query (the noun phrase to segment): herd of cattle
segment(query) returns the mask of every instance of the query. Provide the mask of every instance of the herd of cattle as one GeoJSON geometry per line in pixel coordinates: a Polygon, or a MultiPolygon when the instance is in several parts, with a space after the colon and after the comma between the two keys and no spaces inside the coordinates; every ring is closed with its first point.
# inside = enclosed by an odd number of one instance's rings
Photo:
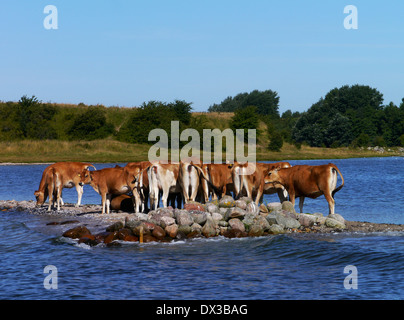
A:
{"type": "Polygon", "coordinates": [[[124,167],[117,166],[98,170],[91,164],[78,162],[58,162],[47,167],[43,173],[39,188],[35,193],[37,205],[43,205],[49,196],[49,211],[55,203],[60,211],[60,205],[64,205],[62,198],[62,189],[76,187],[78,198],[76,206],[80,206],[83,193],[83,184],[90,184],[101,197],[102,201],[102,213],[109,213],[112,198],[118,195],[129,194],[132,199],[135,212],[146,212],[149,204],[151,209],[156,209],[160,200],[165,208],[169,203],[174,207],[181,207],[182,203],[187,203],[191,201],[206,202],[210,199],[216,199],[232,193],[235,199],[245,195],[251,198],[258,204],[262,199],[264,194],[272,194],[277,193],[281,202],[286,201],[288,196],[294,206],[296,197],[300,198],[299,202],[300,212],[303,212],[304,197],[316,198],[324,194],[329,206],[329,213],[333,214],[335,205],[334,194],[344,186],[344,180],[342,174],[334,164],[327,164],[315,166],[303,165],[291,166],[288,162],[266,163],[203,164],[187,159],[177,163],[153,163],[146,161],[129,163],[124,167]],[[337,171],[342,179],[342,184],[337,187],[337,171]]]}

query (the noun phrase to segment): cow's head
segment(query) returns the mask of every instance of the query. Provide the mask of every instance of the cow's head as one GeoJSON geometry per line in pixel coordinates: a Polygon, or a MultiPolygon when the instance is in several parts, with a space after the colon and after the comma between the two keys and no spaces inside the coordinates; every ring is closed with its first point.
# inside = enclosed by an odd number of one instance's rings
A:
{"type": "Polygon", "coordinates": [[[279,168],[274,168],[276,169],[269,170],[265,176],[264,175],[264,180],[265,184],[270,183],[275,184],[279,184],[279,168]]]}
{"type": "Polygon", "coordinates": [[[81,173],[78,174],[79,179],[80,177],[79,185],[82,186],[85,184],[89,184],[90,183],[92,179],[91,177],[91,173],[88,169],[84,169],[81,173]]]}
{"type": "Polygon", "coordinates": [[[36,196],[36,202],[37,200],[36,205],[38,206],[42,205],[45,201],[45,196],[44,192],[40,191],[39,192],[38,190],[34,192],[35,198],[36,196]]]}

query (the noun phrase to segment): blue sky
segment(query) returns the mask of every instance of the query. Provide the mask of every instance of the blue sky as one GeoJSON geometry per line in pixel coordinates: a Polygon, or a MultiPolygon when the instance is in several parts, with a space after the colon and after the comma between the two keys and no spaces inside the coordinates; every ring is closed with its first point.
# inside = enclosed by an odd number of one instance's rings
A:
{"type": "Polygon", "coordinates": [[[304,111],[330,90],[343,85],[364,84],[378,89],[384,96],[384,102],[399,104],[404,95],[404,1],[310,1],[242,1],[236,0],[176,1],[101,1],[49,0],[45,1],[19,0],[1,0],[0,5],[0,101],[17,101],[24,94],[37,96],[40,100],[61,103],[78,103],[126,106],[137,106],[148,100],[172,101],[178,99],[193,103],[193,111],[206,111],[210,105],[241,92],[270,89],[279,93],[281,110],[304,111]],[[45,18],[44,7],[49,4],[55,5],[58,11],[58,30],[46,30],[42,24],[45,18]],[[343,23],[345,18],[344,7],[351,4],[358,8],[358,30],[345,30],[343,23]]]}

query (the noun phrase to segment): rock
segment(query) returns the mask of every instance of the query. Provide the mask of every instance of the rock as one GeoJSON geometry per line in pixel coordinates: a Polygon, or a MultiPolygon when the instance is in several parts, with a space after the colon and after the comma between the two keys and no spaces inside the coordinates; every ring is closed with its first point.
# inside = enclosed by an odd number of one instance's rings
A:
{"type": "Polygon", "coordinates": [[[197,202],[189,202],[184,205],[184,209],[188,211],[194,211],[192,210],[199,211],[205,211],[205,209],[203,205],[201,203],[197,202]]]}
{"type": "Polygon", "coordinates": [[[297,214],[296,213],[296,212],[293,205],[290,201],[284,201],[282,204],[282,209],[289,212],[297,214]]]}
{"type": "Polygon", "coordinates": [[[148,222],[140,222],[138,225],[131,229],[134,235],[139,236],[140,236],[141,230],[143,233],[143,235],[150,235],[156,226],[155,224],[148,222]]]}
{"type": "Polygon", "coordinates": [[[211,215],[212,219],[216,222],[220,221],[224,218],[223,217],[220,213],[213,212],[211,215]]]}
{"type": "Polygon", "coordinates": [[[198,231],[199,233],[200,234],[201,234],[202,226],[197,223],[193,223],[191,226],[191,232],[198,231]]]}
{"type": "Polygon", "coordinates": [[[247,207],[245,211],[248,213],[252,213],[253,214],[258,215],[260,211],[259,207],[255,202],[251,202],[247,204],[247,207]]]}
{"type": "Polygon", "coordinates": [[[161,217],[160,221],[160,225],[162,228],[166,228],[168,226],[176,223],[176,220],[173,218],[168,216],[164,216],[162,217],[161,217]]]}
{"type": "Polygon", "coordinates": [[[117,240],[119,239],[118,235],[118,231],[113,231],[115,232],[110,232],[108,236],[104,239],[104,243],[107,244],[111,243],[112,241],[117,240]]]}
{"type": "Polygon", "coordinates": [[[337,214],[331,214],[327,216],[329,217],[327,218],[330,218],[338,221],[344,224],[345,224],[345,220],[341,215],[337,214]]]}
{"type": "Polygon", "coordinates": [[[216,236],[216,225],[211,216],[208,216],[206,222],[202,228],[201,232],[207,238],[216,236]]]}
{"type": "Polygon", "coordinates": [[[227,227],[229,225],[227,221],[221,220],[217,222],[218,226],[221,227],[227,227]]]}
{"type": "Polygon", "coordinates": [[[185,235],[185,236],[191,232],[192,230],[191,226],[187,225],[179,225],[178,229],[178,233],[181,233],[185,235]]]}
{"type": "Polygon", "coordinates": [[[273,203],[268,203],[267,206],[269,212],[271,213],[275,211],[279,211],[282,210],[282,204],[279,202],[271,202],[273,203]]]}
{"type": "Polygon", "coordinates": [[[236,229],[244,232],[245,231],[245,227],[243,223],[240,219],[235,218],[228,220],[229,225],[231,228],[232,229],[236,229]]]}
{"type": "Polygon", "coordinates": [[[245,225],[246,230],[249,230],[250,226],[255,222],[256,215],[255,215],[251,213],[247,213],[244,217],[243,221],[244,227],[245,225]]]}
{"type": "Polygon", "coordinates": [[[276,214],[272,213],[269,213],[266,217],[267,222],[268,220],[269,225],[277,224],[277,218],[276,214]]]}
{"type": "Polygon", "coordinates": [[[297,229],[300,227],[300,223],[295,219],[288,216],[286,216],[280,213],[277,213],[276,216],[276,224],[278,224],[287,229],[297,229]]]}
{"type": "Polygon", "coordinates": [[[224,220],[228,220],[234,218],[243,218],[247,212],[244,210],[238,207],[233,207],[229,209],[228,209],[224,217],[224,220]]]}
{"type": "Polygon", "coordinates": [[[212,203],[208,203],[204,206],[206,207],[206,211],[212,214],[215,213],[219,213],[219,208],[216,204],[212,203]]]}
{"type": "Polygon", "coordinates": [[[247,206],[247,202],[243,200],[239,200],[241,199],[235,201],[235,206],[240,208],[244,210],[245,210],[247,206]]]}
{"type": "Polygon", "coordinates": [[[273,235],[279,234],[283,234],[284,232],[284,228],[281,226],[277,224],[272,224],[274,225],[271,225],[268,231],[271,234],[275,234],[273,235]]]}
{"type": "Polygon", "coordinates": [[[77,227],[70,229],[64,232],[63,235],[65,237],[76,239],[78,239],[84,236],[85,235],[89,235],[92,233],[84,226],[77,226],[77,227]]]}
{"type": "Polygon", "coordinates": [[[253,224],[250,228],[248,234],[248,236],[253,237],[262,236],[264,232],[263,228],[258,224],[253,224]]]}
{"type": "Polygon", "coordinates": [[[325,226],[326,226],[330,228],[339,229],[345,229],[346,227],[345,223],[343,223],[335,219],[328,217],[327,217],[325,221],[325,226]]]}
{"type": "Polygon", "coordinates": [[[148,235],[144,235],[143,238],[143,243],[153,242],[157,241],[157,238],[156,238],[150,234],[146,234],[148,235]]]}
{"type": "Polygon", "coordinates": [[[269,222],[267,221],[265,217],[261,216],[257,216],[256,219],[255,224],[259,225],[263,230],[264,231],[268,230],[270,226],[269,222]]]}
{"type": "Polygon", "coordinates": [[[151,222],[158,225],[162,225],[162,219],[167,218],[167,217],[173,219],[174,217],[174,213],[173,209],[169,208],[158,208],[157,210],[153,210],[149,212],[147,216],[148,216],[147,221],[151,222]]]}
{"type": "Polygon", "coordinates": [[[119,240],[124,240],[125,237],[131,235],[132,235],[132,233],[131,229],[127,228],[123,228],[118,231],[118,236],[119,240]]]}
{"type": "Polygon", "coordinates": [[[123,228],[124,227],[124,223],[120,221],[118,222],[117,222],[111,225],[106,228],[106,231],[111,232],[117,231],[123,228]]]}
{"type": "Polygon", "coordinates": [[[95,238],[99,243],[104,242],[105,238],[111,234],[111,232],[102,232],[97,234],[96,233],[95,238]]]}
{"type": "Polygon", "coordinates": [[[314,225],[317,221],[318,217],[314,215],[310,214],[301,213],[300,215],[299,213],[299,220],[298,220],[301,225],[302,226],[306,227],[310,227],[314,225]]]}
{"type": "Polygon", "coordinates": [[[82,243],[86,244],[90,246],[94,246],[98,244],[99,242],[97,241],[95,236],[90,234],[86,234],[79,239],[78,243],[82,243]]]}
{"type": "Polygon", "coordinates": [[[187,225],[189,226],[193,224],[194,223],[193,219],[191,215],[188,211],[184,210],[177,210],[176,209],[175,214],[176,221],[179,226],[182,225],[187,225]]]}
{"type": "Polygon", "coordinates": [[[230,229],[223,231],[223,236],[229,238],[236,238],[247,237],[247,234],[244,230],[244,232],[237,229],[230,229]]]}
{"type": "Polygon", "coordinates": [[[202,226],[204,225],[207,219],[207,215],[209,215],[204,211],[190,211],[191,216],[194,222],[202,226]]]}
{"type": "Polygon", "coordinates": [[[230,196],[226,195],[220,199],[219,202],[219,207],[222,208],[230,208],[235,206],[235,202],[233,198],[230,196]]]}
{"type": "Polygon", "coordinates": [[[165,238],[166,234],[165,230],[161,227],[157,225],[156,225],[152,232],[152,235],[159,240],[163,240],[165,238]]]}
{"type": "Polygon", "coordinates": [[[178,225],[176,224],[172,224],[170,225],[165,227],[165,230],[168,236],[172,238],[176,238],[178,231],[178,225]]]}

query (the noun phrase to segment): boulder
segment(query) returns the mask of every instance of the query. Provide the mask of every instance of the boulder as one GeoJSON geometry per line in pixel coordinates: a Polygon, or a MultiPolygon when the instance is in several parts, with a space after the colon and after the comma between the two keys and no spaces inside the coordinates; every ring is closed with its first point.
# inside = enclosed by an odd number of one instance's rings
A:
{"type": "Polygon", "coordinates": [[[112,232],[117,231],[123,228],[124,227],[124,223],[120,221],[118,222],[117,222],[107,227],[106,230],[108,232],[112,232]]]}
{"type": "Polygon", "coordinates": [[[92,233],[84,226],[77,226],[77,227],[70,229],[64,232],[63,235],[65,237],[76,239],[78,239],[84,236],[85,235],[89,235],[92,233]]]}
{"type": "Polygon", "coordinates": [[[192,230],[191,226],[187,225],[179,225],[178,230],[178,234],[180,234],[180,233],[186,236],[187,235],[192,231],[192,230]]]}
{"type": "Polygon", "coordinates": [[[165,230],[161,227],[157,225],[156,225],[152,232],[152,234],[155,238],[159,240],[163,240],[165,238],[166,234],[165,230]]]}
{"type": "Polygon", "coordinates": [[[194,222],[202,226],[204,225],[207,219],[208,213],[204,211],[190,211],[190,214],[194,222]]]}
{"type": "Polygon", "coordinates": [[[244,210],[238,207],[233,207],[228,209],[224,217],[224,220],[228,220],[234,218],[243,218],[247,212],[244,210]]]}
{"type": "Polygon", "coordinates": [[[205,205],[206,209],[206,211],[212,214],[213,213],[219,213],[219,207],[215,204],[210,202],[205,205]]]}
{"type": "Polygon", "coordinates": [[[247,202],[243,200],[239,200],[241,199],[235,201],[235,206],[240,208],[244,210],[245,210],[247,206],[247,202]]]}
{"type": "Polygon", "coordinates": [[[265,217],[261,216],[257,216],[255,220],[255,224],[259,225],[263,230],[264,231],[268,230],[270,226],[269,222],[267,221],[265,217]]]}
{"type": "Polygon", "coordinates": [[[219,202],[219,207],[222,208],[230,208],[235,206],[235,202],[233,198],[230,196],[226,195],[220,199],[219,202]]]}
{"type": "Polygon", "coordinates": [[[248,234],[248,236],[253,237],[262,236],[264,234],[264,230],[263,230],[262,226],[256,223],[250,227],[248,234]]]}
{"type": "Polygon", "coordinates": [[[118,231],[113,231],[115,232],[110,232],[108,236],[104,238],[104,243],[108,245],[109,244],[113,241],[115,240],[119,240],[118,233],[118,231]]]}
{"type": "Polygon", "coordinates": [[[282,213],[277,213],[276,216],[276,224],[280,225],[284,228],[289,229],[296,229],[300,227],[301,226],[299,222],[295,218],[291,218],[291,217],[282,213]]]}
{"type": "Polygon", "coordinates": [[[228,220],[229,225],[231,228],[232,229],[236,229],[244,232],[245,231],[245,227],[243,223],[240,219],[235,218],[228,220]]]}
{"type": "Polygon", "coordinates": [[[345,229],[346,227],[345,223],[342,222],[338,220],[331,218],[328,216],[325,221],[325,226],[330,227],[328,228],[341,229],[345,229]]]}
{"type": "Polygon", "coordinates": [[[188,211],[194,211],[192,210],[199,211],[205,211],[205,209],[203,205],[201,203],[197,202],[189,202],[184,205],[184,209],[188,211]]]}
{"type": "Polygon", "coordinates": [[[220,221],[224,218],[223,217],[220,213],[213,212],[211,215],[212,219],[216,222],[220,221]]]}
{"type": "Polygon", "coordinates": [[[282,204],[282,209],[289,212],[296,214],[296,212],[293,205],[290,201],[284,201],[282,204]]]}
{"type": "Polygon", "coordinates": [[[279,202],[271,202],[273,203],[268,203],[267,206],[269,212],[271,213],[275,211],[279,211],[282,210],[282,204],[279,202]]]}
{"type": "Polygon", "coordinates": [[[236,229],[226,229],[228,230],[224,230],[222,234],[224,237],[231,238],[236,238],[247,237],[247,233],[244,231],[243,231],[236,229]]]}
{"type": "Polygon", "coordinates": [[[205,237],[210,238],[208,237],[213,237],[217,235],[216,230],[216,225],[211,216],[208,216],[206,222],[202,228],[201,232],[205,237]]]}
{"type": "Polygon", "coordinates": [[[277,224],[277,217],[275,213],[269,213],[266,217],[267,222],[268,220],[269,225],[277,224]]]}
{"type": "Polygon", "coordinates": [[[308,214],[303,213],[299,214],[299,218],[298,220],[301,225],[301,226],[308,227],[312,227],[317,221],[318,217],[312,214],[308,214]]]}
{"type": "Polygon", "coordinates": [[[168,216],[164,216],[162,217],[161,217],[160,221],[160,225],[162,228],[166,228],[168,226],[176,223],[176,220],[173,218],[168,216]]]}
{"type": "Polygon", "coordinates": [[[98,244],[100,242],[96,239],[95,235],[87,234],[86,234],[79,239],[78,243],[82,243],[86,244],[90,246],[94,246],[98,244]]]}
{"type": "Polygon", "coordinates": [[[331,214],[327,216],[329,217],[327,218],[330,218],[338,221],[344,224],[345,224],[345,220],[341,215],[337,214],[331,214]]]}
{"type": "Polygon", "coordinates": [[[133,235],[131,229],[127,228],[123,228],[119,230],[118,231],[118,236],[119,240],[124,240],[125,237],[131,235],[133,235]]]}
{"type": "Polygon", "coordinates": [[[178,231],[178,225],[176,224],[172,224],[167,226],[166,225],[165,230],[168,236],[172,238],[176,238],[178,231]]]}
{"type": "Polygon", "coordinates": [[[194,221],[191,215],[188,211],[184,210],[175,210],[175,215],[176,221],[179,226],[182,225],[187,225],[189,226],[193,224],[194,222],[194,221]]]}
{"type": "Polygon", "coordinates": [[[274,225],[271,225],[268,231],[270,234],[274,234],[274,235],[278,234],[282,234],[285,233],[284,228],[281,226],[277,224],[272,224],[274,225]]]}

